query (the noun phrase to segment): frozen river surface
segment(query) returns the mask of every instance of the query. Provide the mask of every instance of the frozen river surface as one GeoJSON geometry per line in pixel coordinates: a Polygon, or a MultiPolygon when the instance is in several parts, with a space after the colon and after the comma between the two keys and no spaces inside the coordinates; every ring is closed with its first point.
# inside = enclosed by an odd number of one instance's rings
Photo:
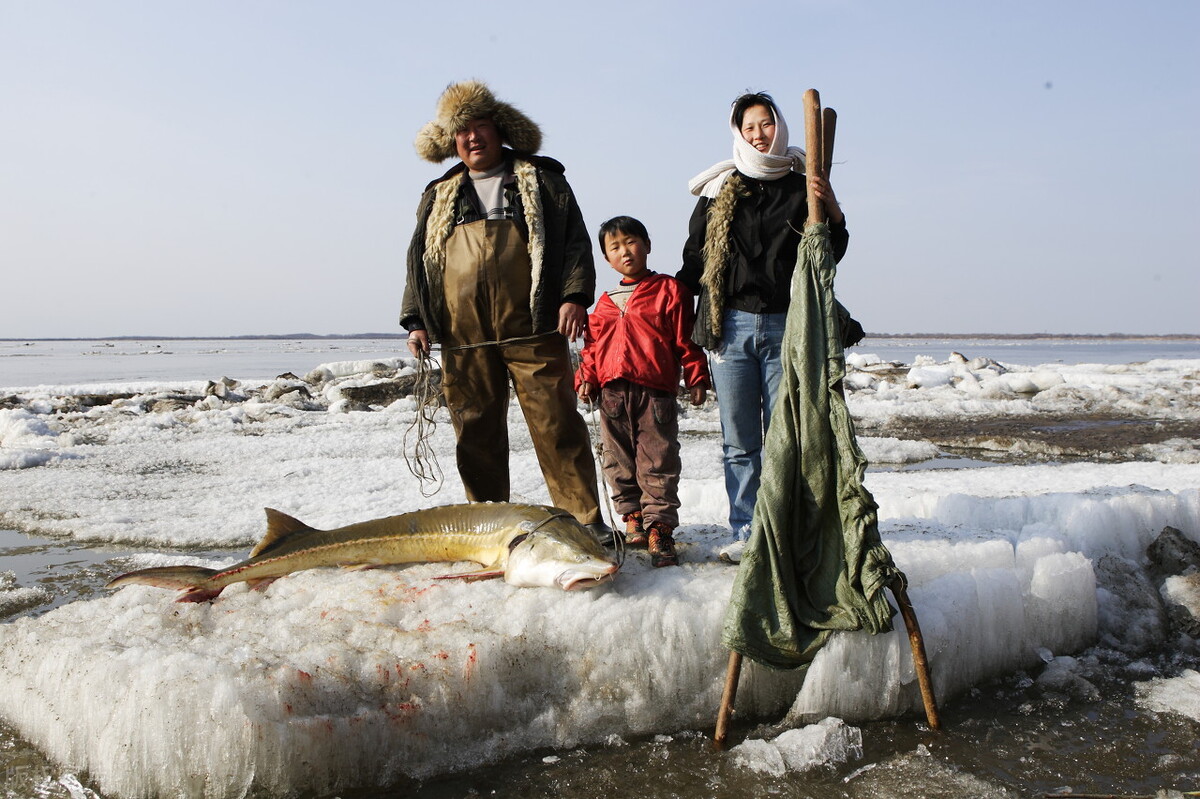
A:
{"type": "MultiPolygon", "coordinates": [[[[1159,429],[1190,429],[1200,415],[1200,360],[1170,352],[1073,362],[947,342],[911,357],[851,355],[850,405],[861,430],[910,430],[905,436],[862,435],[885,543],[907,576],[929,648],[945,731],[933,734],[923,724],[904,636],[835,635],[804,680],[751,667],[743,678],[731,751],[714,754],[709,743],[726,660],[717,638],[734,571],[714,557],[726,534],[716,409],[712,404],[684,416],[680,569],[654,569],[634,555],[610,587],[574,593],[431,580],[452,568],[435,564],[347,573],[321,569],[292,575],[260,593],[230,588],[214,604],[180,605],[162,588],[102,589],[109,578],[131,568],[173,562],[232,563],[260,538],[266,505],[323,528],[463,499],[452,466],[453,433],[442,416],[430,442],[449,475],[439,494],[427,500],[401,457],[414,406],[406,398],[373,405],[353,399],[412,370],[391,339],[383,346],[293,353],[278,342],[247,344],[239,355],[192,351],[165,373],[77,370],[79,360],[127,357],[63,353],[44,375],[0,382],[0,649],[0,771],[4,796],[419,796],[870,797],[1032,797],[1065,792],[1133,795],[1200,788],[1200,650],[1184,609],[1198,594],[1185,565],[1164,566],[1147,552],[1168,526],[1185,542],[1200,542],[1200,446],[1186,435],[1111,446],[1099,431],[1090,457],[1042,438],[963,441],[952,457],[918,431],[950,419],[960,423],[1104,416],[1159,429]],[[246,380],[214,394],[206,383],[224,376],[246,380]]],[[[514,500],[548,501],[531,445],[515,408],[511,420],[514,500]]]]}

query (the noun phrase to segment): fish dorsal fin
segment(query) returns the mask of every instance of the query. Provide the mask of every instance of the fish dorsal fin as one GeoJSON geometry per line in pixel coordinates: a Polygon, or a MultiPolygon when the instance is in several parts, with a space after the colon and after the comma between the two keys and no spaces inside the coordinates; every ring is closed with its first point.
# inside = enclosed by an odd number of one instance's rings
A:
{"type": "Polygon", "coordinates": [[[290,515],[271,508],[266,508],[267,522],[267,530],[265,535],[250,553],[250,557],[257,556],[294,534],[304,532],[310,532],[314,529],[290,515]]]}

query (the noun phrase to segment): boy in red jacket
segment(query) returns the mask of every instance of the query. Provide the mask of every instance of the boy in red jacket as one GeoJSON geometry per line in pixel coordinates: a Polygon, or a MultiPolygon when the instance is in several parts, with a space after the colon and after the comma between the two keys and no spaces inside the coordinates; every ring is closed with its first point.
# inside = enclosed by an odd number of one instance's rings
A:
{"type": "Polygon", "coordinates": [[[603,468],[616,507],[626,524],[626,543],[632,547],[648,547],[654,567],[677,565],[673,534],[678,522],[678,485],[681,467],[676,399],[681,369],[692,406],[703,404],[710,383],[704,351],[690,339],[694,321],[691,294],[672,277],[650,271],[645,264],[652,245],[644,224],[628,216],[618,216],[602,224],[598,239],[606,260],[622,277],[619,287],[602,295],[589,319],[575,385],[579,398],[588,403],[599,400],[604,448],[603,468]]]}

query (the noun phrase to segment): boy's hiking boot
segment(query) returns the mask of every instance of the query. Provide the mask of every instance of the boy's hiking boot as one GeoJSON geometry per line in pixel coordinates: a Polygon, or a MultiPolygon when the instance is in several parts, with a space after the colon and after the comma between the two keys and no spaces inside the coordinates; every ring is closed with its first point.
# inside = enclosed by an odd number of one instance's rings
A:
{"type": "Polygon", "coordinates": [[[649,528],[649,541],[648,545],[653,567],[676,566],[678,562],[672,528],[661,522],[653,522],[649,528]]]}
{"type": "Polygon", "coordinates": [[[647,547],[648,543],[648,537],[646,531],[643,526],[643,519],[641,511],[634,511],[624,515],[622,518],[626,525],[625,534],[625,543],[627,547],[642,549],[647,547]]]}

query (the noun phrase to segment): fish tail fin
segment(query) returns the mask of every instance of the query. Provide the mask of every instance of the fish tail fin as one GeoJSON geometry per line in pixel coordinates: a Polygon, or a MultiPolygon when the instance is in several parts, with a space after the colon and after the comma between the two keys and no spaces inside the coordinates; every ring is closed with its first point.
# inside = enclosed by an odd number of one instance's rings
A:
{"type": "Polygon", "coordinates": [[[258,544],[251,550],[250,557],[252,558],[262,554],[294,534],[315,531],[310,526],[287,514],[271,508],[265,508],[267,519],[267,531],[258,544]]]}
{"type": "Polygon", "coordinates": [[[197,566],[181,565],[142,569],[121,575],[110,581],[105,587],[111,589],[126,585],[137,584],[180,590],[195,589],[207,582],[219,572],[212,569],[197,566]]]}

